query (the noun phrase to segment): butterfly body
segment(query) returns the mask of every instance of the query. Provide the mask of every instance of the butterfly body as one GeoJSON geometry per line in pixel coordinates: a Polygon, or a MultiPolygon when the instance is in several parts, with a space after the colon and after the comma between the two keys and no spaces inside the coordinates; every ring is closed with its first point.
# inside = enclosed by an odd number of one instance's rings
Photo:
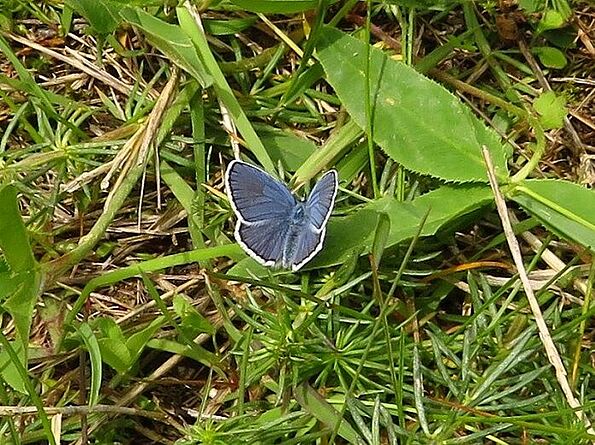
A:
{"type": "Polygon", "coordinates": [[[315,186],[306,200],[297,200],[285,185],[262,170],[245,162],[236,160],[229,165],[226,174],[226,190],[231,204],[238,218],[236,225],[235,236],[237,241],[249,255],[264,265],[281,267],[295,271],[305,265],[322,248],[327,222],[333,207],[337,189],[337,173],[333,170],[327,172],[315,186]]]}
{"type": "Polygon", "coordinates": [[[281,267],[286,268],[291,268],[298,245],[300,235],[311,223],[307,213],[307,209],[305,203],[302,201],[297,201],[296,206],[291,216],[284,244],[281,267]]]}

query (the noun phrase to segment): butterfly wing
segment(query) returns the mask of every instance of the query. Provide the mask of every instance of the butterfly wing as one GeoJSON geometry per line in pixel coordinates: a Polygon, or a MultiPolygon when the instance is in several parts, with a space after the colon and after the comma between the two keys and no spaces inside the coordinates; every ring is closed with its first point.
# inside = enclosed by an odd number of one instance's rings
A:
{"type": "Polygon", "coordinates": [[[261,221],[282,219],[287,221],[297,202],[285,185],[262,170],[256,167],[239,160],[233,160],[228,167],[225,175],[226,191],[230,202],[239,219],[246,224],[256,223],[261,221]]]}
{"type": "Polygon", "coordinates": [[[325,235],[325,227],[319,232],[311,223],[307,223],[300,231],[296,241],[295,250],[291,262],[291,268],[294,272],[300,269],[314,257],[322,248],[325,235]]]}
{"type": "Polygon", "coordinates": [[[225,175],[226,191],[230,202],[238,218],[235,231],[235,237],[237,241],[248,254],[263,265],[268,266],[279,264],[282,258],[291,216],[297,202],[285,185],[262,170],[256,167],[241,161],[235,160],[230,163],[225,175]]]}
{"type": "Polygon", "coordinates": [[[295,252],[291,262],[293,271],[297,271],[307,263],[322,249],[326,231],[326,226],[334,205],[338,187],[338,176],[336,170],[331,170],[324,175],[317,183],[312,190],[305,204],[307,218],[297,237],[295,252]]]}
{"type": "Polygon", "coordinates": [[[318,181],[312,190],[306,202],[306,211],[313,225],[318,231],[322,231],[326,225],[332,211],[338,188],[338,176],[336,170],[330,170],[318,181]]]}
{"type": "Polygon", "coordinates": [[[266,266],[271,266],[280,264],[282,260],[285,243],[289,226],[288,222],[284,219],[270,219],[265,222],[260,222],[252,224],[247,224],[238,219],[235,232],[235,238],[241,246],[249,255],[260,263],[266,266]]]}

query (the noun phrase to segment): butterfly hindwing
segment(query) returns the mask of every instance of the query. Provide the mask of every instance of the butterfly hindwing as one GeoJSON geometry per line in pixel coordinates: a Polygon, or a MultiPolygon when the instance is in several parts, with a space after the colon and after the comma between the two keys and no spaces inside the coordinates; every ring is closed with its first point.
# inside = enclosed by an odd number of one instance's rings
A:
{"type": "Polygon", "coordinates": [[[309,223],[301,229],[297,238],[295,252],[291,260],[291,268],[293,271],[297,271],[313,258],[321,249],[323,244],[325,233],[325,228],[319,231],[311,224],[309,223]]]}
{"type": "Polygon", "coordinates": [[[296,200],[285,185],[262,170],[244,162],[236,160],[231,162],[225,175],[226,189],[230,201],[240,220],[248,224],[271,219],[289,218],[295,206],[296,200]]]}
{"type": "Polygon", "coordinates": [[[247,253],[263,265],[268,266],[279,264],[282,258],[289,225],[284,219],[274,220],[270,219],[263,223],[247,224],[239,220],[236,226],[235,236],[237,241],[247,253]]]}

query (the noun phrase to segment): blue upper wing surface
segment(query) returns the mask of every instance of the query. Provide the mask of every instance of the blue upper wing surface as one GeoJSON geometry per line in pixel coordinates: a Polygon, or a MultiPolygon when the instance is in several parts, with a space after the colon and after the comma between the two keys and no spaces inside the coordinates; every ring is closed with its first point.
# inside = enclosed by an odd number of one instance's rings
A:
{"type": "Polygon", "coordinates": [[[300,228],[298,234],[291,260],[291,266],[292,270],[297,271],[308,262],[322,249],[326,230],[326,226],[334,205],[338,187],[338,176],[336,170],[331,170],[324,175],[316,184],[312,190],[305,203],[305,207],[307,218],[306,224],[300,228]]]}
{"type": "Polygon", "coordinates": [[[308,262],[322,249],[325,233],[324,227],[321,231],[316,230],[312,224],[311,223],[301,229],[296,241],[295,251],[291,260],[291,267],[293,271],[297,271],[308,262]]]}
{"type": "Polygon", "coordinates": [[[254,258],[263,265],[270,266],[281,263],[285,242],[289,226],[285,220],[278,220],[270,220],[263,222],[252,224],[246,224],[238,221],[236,226],[235,237],[239,244],[254,258]]]}
{"type": "Polygon", "coordinates": [[[324,175],[316,184],[312,190],[306,202],[306,211],[312,224],[319,232],[323,230],[331,214],[338,188],[338,176],[336,170],[331,170],[324,175]]]}
{"type": "Polygon", "coordinates": [[[291,215],[296,203],[295,198],[285,185],[262,170],[242,161],[234,160],[229,165],[225,175],[226,189],[230,202],[242,222],[249,224],[261,221],[282,219],[287,222],[291,215]]]}

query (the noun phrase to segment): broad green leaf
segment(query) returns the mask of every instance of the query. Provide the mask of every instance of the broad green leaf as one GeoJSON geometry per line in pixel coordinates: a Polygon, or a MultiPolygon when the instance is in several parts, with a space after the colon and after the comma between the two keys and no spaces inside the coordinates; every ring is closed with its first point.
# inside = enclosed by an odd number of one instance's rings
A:
{"type": "Polygon", "coordinates": [[[103,337],[98,340],[98,344],[100,349],[103,361],[118,372],[123,373],[127,372],[132,364],[132,360],[129,349],[126,345],[126,339],[120,326],[112,318],[102,317],[94,320],[94,325],[99,331],[103,337]]]}
{"type": "Polygon", "coordinates": [[[232,3],[241,8],[248,11],[267,14],[267,13],[280,14],[290,14],[310,10],[316,8],[320,0],[231,0],[232,3]]]}
{"type": "Polygon", "coordinates": [[[175,295],[173,301],[173,306],[175,313],[181,318],[180,326],[189,338],[195,338],[200,333],[208,333],[212,335],[215,333],[215,329],[211,323],[195,309],[189,301],[183,295],[175,295]]]}
{"type": "Polygon", "coordinates": [[[565,54],[560,50],[556,48],[552,47],[532,47],[532,52],[537,55],[542,64],[546,67],[551,68],[560,69],[564,68],[567,64],[567,60],[565,54]]]}
{"type": "Polygon", "coordinates": [[[469,185],[456,187],[446,186],[421,196],[410,202],[401,202],[390,196],[384,197],[367,205],[359,212],[347,217],[331,219],[329,224],[328,233],[324,248],[309,266],[313,268],[342,263],[345,257],[350,251],[364,247],[364,252],[371,250],[373,239],[373,229],[377,223],[378,213],[385,213],[390,219],[390,230],[385,243],[385,248],[389,248],[410,239],[415,236],[422,221],[429,209],[429,213],[420,236],[430,236],[436,234],[438,230],[457,218],[480,208],[493,199],[489,187],[480,185],[474,186],[469,185]]]}
{"type": "MultiPolygon", "coordinates": [[[[415,236],[422,220],[429,210],[426,222],[421,232],[421,236],[431,236],[457,218],[478,209],[491,202],[493,198],[490,187],[477,185],[466,185],[457,187],[446,186],[421,196],[410,202],[401,202],[390,196],[384,197],[365,206],[360,210],[350,216],[330,219],[323,249],[311,262],[305,266],[304,270],[326,267],[351,261],[353,255],[370,252],[374,236],[374,229],[378,226],[379,213],[385,213],[390,219],[390,228],[384,245],[387,249],[415,236]]],[[[267,276],[267,270],[251,258],[246,258],[237,264],[229,271],[229,275],[244,276],[267,276]]]]}
{"type": "Polygon", "coordinates": [[[100,331],[102,336],[124,343],[127,342],[121,328],[112,318],[102,317],[95,320],[94,324],[100,331]]]}
{"type": "Polygon", "coordinates": [[[10,271],[14,273],[25,273],[31,270],[36,264],[29,242],[25,227],[20,214],[17,201],[16,189],[13,185],[8,185],[0,188],[0,213],[2,216],[0,219],[0,251],[1,251],[10,271]]]}
{"type": "Polygon", "coordinates": [[[158,330],[162,327],[165,322],[165,316],[160,316],[156,318],[144,328],[130,336],[125,343],[130,353],[131,361],[133,364],[140,356],[144,348],[158,330]]]}
{"type": "Polygon", "coordinates": [[[535,217],[545,226],[560,236],[577,242],[595,252],[595,191],[588,189],[567,181],[547,179],[543,180],[529,180],[516,187],[511,197],[523,207],[527,212],[535,217]]]}
{"type": "Polygon", "coordinates": [[[563,27],[565,23],[565,19],[561,13],[557,11],[552,9],[547,9],[543,15],[537,27],[537,32],[540,33],[548,30],[557,29],[563,27]]]}
{"type": "Polygon", "coordinates": [[[212,84],[212,78],[208,73],[198,55],[195,47],[188,35],[178,26],[167,23],[145,12],[139,8],[126,7],[119,12],[124,20],[134,25],[143,31],[150,42],[161,51],[174,63],[197,79],[204,89],[212,84]]]}
{"type": "Polygon", "coordinates": [[[564,125],[564,120],[567,114],[566,103],[564,97],[556,95],[553,91],[547,91],[542,94],[534,101],[533,105],[535,109],[539,114],[539,119],[544,129],[549,129],[562,128],[564,125]]]}
{"type": "Polygon", "coordinates": [[[105,35],[110,34],[115,31],[121,21],[121,19],[118,13],[122,7],[122,4],[111,0],[67,0],[66,4],[76,11],[86,19],[91,27],[100,35],[105,35]]]}
{"type": "Polygon", "coordinates": [[[578,47],[576,43],[578,39],[577,37],[578,35],[577,29],[573,26],[568,24],[561,28],[547,31],[543,32],[543,37],[550,43],[563,50],[567,50],[578,47]]]}
{"type": "Polygon", "coordinates": [[[102,379],[102,361],[101,350],[98,341],[90,327],[87,323],[82,323],[77,330],[83,341],[89,353],[91,368],[91,386],[89,394],[89,401],[88,403],[89,407],[96,405],[99,399],[99,395],[102,379]]]}
{"type": "Polygon", "coordinates": [[[20,281],[16,276],[15,278],[10,271],[2,271],[0,274],[0,302],[2,302],[16,291],[20,281]]]}
{"type": "MultiPolygon", "coordinates": [[[[495,165],[497,176],[502,179],[508,178],[505,151],[496,134],[475,117],[469,109],[447,90],[403,63],[395,61],[378,49],[370,47],[370,102],[372,107],[374,140],[387,154],[410,170],[449,181],[466,182],[487,182],[487,175],[481,151],[483,145],[488,147],[495,165]]],[[[362,128],[367,127],[365,94],[367,90],[366,72],[367,64],[366,44],[333,28],[326,27],[321,30],[318,42],[318,57],[324,68],[329,82],[356,123],[362,128]]]]}
{"type": "Polygon", "coordinates": [[[98,341],[103,361],[119,373],[122,374],[126,373],[130,368],[132,364],[132,361],[130,353],[125,343],[111,338],[100,338],[98,341]]]}
{"type": "MultiPolygon", "coordinates": [[[[40,270],[35,260],[29,242],[25,227],[20,214],[17,201],[16,189],[11,184],[0,188],[0,249],[0,253],[8,267],[8,273],[3,273],[3,280],[8,281],[10,286],[13,290],[3,304],[4,309],[11,315],[16,328],[14,348],[21,361],[21,365],[27,370],[27,353],[30,329],[35,303],[40,292],[42,279],[40,270]]],[[[24,383],[7,353],[3,351],[0,355],[0,364],[3,378],[18,391],[26,392],[24,383]]]]}
{"type": "Polygon", "coordinates": [[[341,418],[340,413],[315,390],[306,383],[304,383],[294,389],[294,395],[297,401],[303,409],[322,423],[330,431],[334,431],[339,422],[338,435],[344,438],[349,444],[356,444],[363,440],[345,419],[341,418]]]}

